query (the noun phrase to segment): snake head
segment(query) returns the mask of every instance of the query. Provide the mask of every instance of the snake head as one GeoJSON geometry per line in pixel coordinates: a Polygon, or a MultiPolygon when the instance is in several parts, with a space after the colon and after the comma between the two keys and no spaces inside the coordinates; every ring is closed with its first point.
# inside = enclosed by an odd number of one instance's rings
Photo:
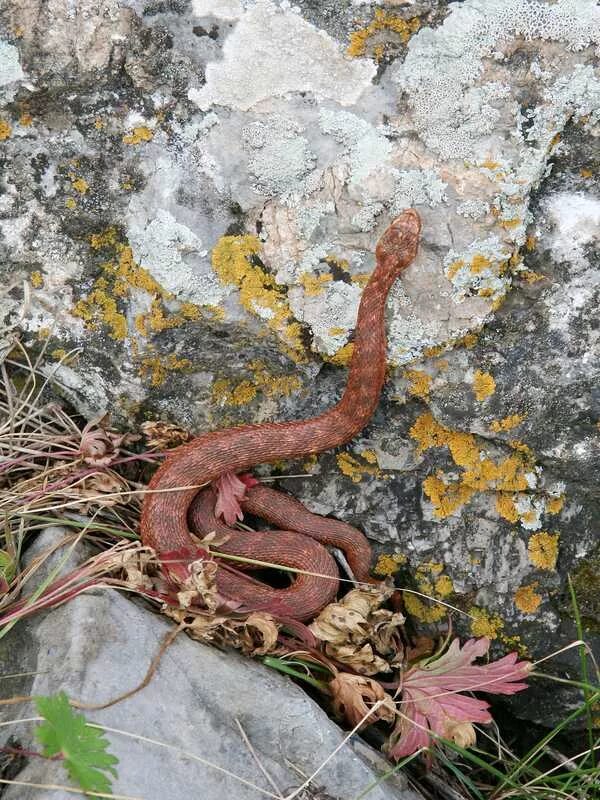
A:
{"type": "Polygon", "coordinates": [[[375,250],[377,265],[392,276],[396,277],[403,269],[407,267],[416,256],[421,228],[421,222],[418,213],[413,209],[407,209],[400,214],[389,226],[379,240],[375,250]]]}

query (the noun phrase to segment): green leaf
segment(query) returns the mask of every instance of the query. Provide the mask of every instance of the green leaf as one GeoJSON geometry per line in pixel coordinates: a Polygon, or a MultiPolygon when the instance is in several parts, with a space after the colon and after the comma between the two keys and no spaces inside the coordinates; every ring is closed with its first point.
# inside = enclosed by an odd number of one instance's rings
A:
{"type": "Polygon", "coordinates": [[[106,752],[109,743],[102,730],[88,726],[84,716],[74,712],[65,693],[61,692],[53,696],[40,696],[35,698],[36,708],[45,721],[36,728],[35,735],[43,746],[44,755],[48,757],[63,756],[64,765],[71,779],[85,791],[91,791],[109,793],[111,789],[111,781],[105,772],[118,776],[113,766],[119,762],[116,757],[106,752]]]}

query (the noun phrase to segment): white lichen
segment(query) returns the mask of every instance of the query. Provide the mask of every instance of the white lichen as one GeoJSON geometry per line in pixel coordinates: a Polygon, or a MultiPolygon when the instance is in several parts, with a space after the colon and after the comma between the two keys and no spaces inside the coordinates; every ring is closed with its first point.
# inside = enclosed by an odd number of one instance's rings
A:
{"type": "Polygon", "coordinates": [[[281,9],[271,0],[257,0],[256,4],[248,8],[239,18],[223,47],[222,60],[208,64],[206,68],[206,84],[200,89],[191,89],[187,96],[201,108],[207,109],[214,104],[246,111],[268,98],[282,97],[291,92],[311,92],[319,98],[330,98],[343,105],[353,104],[370,82],[376,71],[375,65],[368,60],[346,58],[340,44],[324,32],[319,30],[289,9],[281,9]]]}

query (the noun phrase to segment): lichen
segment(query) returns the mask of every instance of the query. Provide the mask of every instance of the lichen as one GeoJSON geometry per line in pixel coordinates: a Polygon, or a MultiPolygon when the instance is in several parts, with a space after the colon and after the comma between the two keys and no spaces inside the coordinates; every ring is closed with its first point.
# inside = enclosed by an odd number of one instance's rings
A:
{"type": "Polygon", "coordinates": [[[407,612],[423,623],[430,624],[438,622],[446,616],[448,612],[447,606],[435,600],[444,600],[454,592],[453,582],[448,575],[442,575],[444,565],[434,562],[426,562],[416,567],[414,575],[418,591],[432,600],[429,600],[407,591],[403,592],[404,603],[407,612]]]}
{"type": "Polygon", "coordinates": [[[35,288],[41,288],[44,284],[44,279],[42,273],[38,270],[34,270],[31,274],[30,278],[32,287],[35,288]]]}
{"type": "Polygon", "coordinates": [[[431,388],[432,380],[431,376],[422,370],[412,370],[406,370],[404,374],[409,381],[408,391],[409,395],[423,399],[427,399],[431,388]]]}
{"type": "Polygon", "coordinates": [[[551,571],[555,569],[558,557],[560,534],[541,531],[532,535],[528,542],[528,556],[531,563],[538,569],[551,571]]]}
{"type": "Polygon", "coordinates": [[[519,587],[515,592],[514,597],[514,603],[518,610],[525,614],[534,614],[538,609],[542,601],[542,597],[536,591],[539,585],[538,581],[533,583],[519,587]]]}
{"type": "Polygon", "coordinates": [[[223,236],[214,247],[212,254],[212,267],[223,284],[236,286],[240,293],[240,303],[250,313],[266,321],[268,327],[277,332],[288,346],[296,361],[305,360],[305,356],[300,324],[294,319],[284,291],[266,271],[258,257],[261,250],[260,242],[255,236],[243,235],[239,236],[223,236]]]}
{"type": "Polygon", "coordinates": [[[137,145],[142,143],[151,141],[153,139],[154,133],[151,129],[146,126],[137,126],[139,127],[134,127],[132,132],[123,136],[123,143],[129,145],[137,145]]]}
{"type": "Polygon", "coordinates": [[[526,418],[527,414],[513,414],[498,420],[493,420],[488,427],[494,432],[502,432],[511,430],[520,425],[522,421],[526,418]]]}
{"type": "Polygon", "coordinates": [[[384,577],[391,576],[397,573],[402,566],[407,563],[407,556],[401,553],[389,554],[386,553],[379,556],[379,557],[373,569],[374,574],[384,577]]]}
{"type": "Polygon", "coordinates": [[[447,447],[454,464],[461,469],[459,476],[449,475],[440,470],[426,477],[423,483],[423,490],[432,505],[434,518],[442,519],[457,512],[477,493],[491,491],[496,494],[496,509],[501,516],[512,522],[520,521],[522,526],[530,529],[538,525],[540,516],[546,509],[546,502],[552,502],[553,498],[532,498],[523,493],[538,485],[532,453],[517,451],[496,463],[478,443],[477,439],[473,434],[451,430],[438,423],[429,411],[417,417],[409,432],[411,437],[417,442],[419,453],[435,448],[447,447]]]}
{"type": "Polygon", "coordinates": [[[157,387],[163,385],[170,372],[186,372],[192,370],[192,364],[190,360],[186,358],[178,358],[175,354],[171,354],[163,358],[158,355],[147,355],[142,358],[140,364],[139,373],[142,380],[150,379],[150,386],[157,387]]]}
{"type": "Polygon", "coordinates": [[[474,606],[469,609],[469,613],[472,617],[471,624],[471,634],[476,637],[486,637],[490,639],[498,639],[501,635],[504,628],[504,623],[502,619],[499,615],[490,613],[486,609],[474,606]]]}
{"type": "Polygon", "coordinates": [[[351,360],[354,350],[354,343],[351,342],[344,345],[340,348],[331,356],[323,356],[323,359],[328,362],[337,366],[347,367],[351,360]]]}
{"type": "Polygon", "coordinates": [[[353,482],[358,483],[367,475],[380,478],[384,475],[378,465],[376,453],[370,450],[363,450],[360,454],[362,461],[346,452],[341,453],[336,456],[338,467],[343,474],[350,478],[353,482]]]}
{"type": "Polygon", "coordinates": [[[10,137],[12,132],[12,128],[10,124],[5,120],[0,118],[0,141],[4,141],[10,137]]]}
{"type": "MultiPolygon", "coordinates": [[[[402,44],[406,44],[410,38],[420,27],[420,21],[418,17],[406,20],[382,9],[376,9],[375,14],[369,25],[352,33],[346,53],[353,58],[364,56],[367,52],[367,48],[372,39],[380,39],[380,35],[390,32],[398,35],[402,44]]],[[[378,63],[382,58],[386,49],[386,41],[376,41],[373,47],[374,58],[378,63]]]]}
{"type": "Polygon", "coordinates": [[[489,373],[478,370],[476,370],[473,379],[473,389],[477,400],[481,402],[493,395],[496,389],[496,384],[493,376],[489,373]]]}
{"type": "Polygon", "coordinates": [[[309,273],[303,273],[300,277],[300,282],[304,289],[306,296],[317,296],[322,294],[325,290],[325,285],[333,280],[333,275],[330,273],[316,275],[309,273]]]}

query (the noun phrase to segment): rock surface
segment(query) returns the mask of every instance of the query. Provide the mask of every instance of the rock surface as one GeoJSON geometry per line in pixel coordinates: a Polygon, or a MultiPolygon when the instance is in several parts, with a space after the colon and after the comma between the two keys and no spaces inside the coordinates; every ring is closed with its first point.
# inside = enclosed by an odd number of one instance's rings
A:
{"type": "MultiPolygon", "coordinates": [[[[105,710],[85,712],[88,718],[102,725],[144,737],[145,741],[108,731],[109,751],[120,759],[112,792],[141,800],[183,800],[200,795],[207,800],[219,800],[227,796],[242,800],[278,797],[260,770],[236,723],[240,722],[256,756],[284,796],[299,787],[342,742],[343,733],[305,693],[281,675],[235,653],[224,653],[180,635],[165,653],[148,688],[105,710]]],[[[105,703],[140,684],[165,635],[174,628],[171,623],[113,590],[95,591],[81,596],[59,608],[20,624],[0,644],[0,659],[5,673],[36,673],[3,682],[2,690],[10,695],[50,694],[63,690],[71,697],[87,703],[105,703]]],[[[318,789],[333,800],[351,800],[390,767],[381,756],[359,740],[341,749],[314,779],[304,797],[316,797],[318,789]]],[[[20,782],[65,784],[65,776],[60,764],[33,759],[17,774],[20,782]]],[[[16,785],[5,788],[2,800],[62,800],[73,796],[65,791],[43,791],[16,785]]],[[[419,800],[400,777],[374,788],[368,796],[377,800],[419,800]]],[[[10,734],[25,748],[36,747],[30,723],[2,728],[3,742],[10,734]]],[[[32,716],[32,705],[0,708],[2,720],[32,716]]],[[[39,537],[34,550],[40,553],[62,533],[54,527],[39,537]]]]}
{"type": "MultiPolygon", "coordinates": [[[[4,169],[0,209],[4,309],[9,324],[18,319],[28,342],[46,345],[64,395],[90,416],[107,407],[129,427],[144,418],[163,417],[200,431],[239,422],[286,419],[318,413],[339,397],[361,286],[372,267],[374,244],[394,213],[410,204],[423,216],[423,242],[417,259],[388,302],[390,382],[373,423],[352,446],[301,468],[314,476],[281,482],[314,509],[356,523],[403,568],[401,583],[459,607],[458,628],[541,658],[576,638],[566,584],[572,574],[590,638],[597,634],[598,587],[590,576],[600,556],[598,530],[598,310],[600,206],[598,180],[600,10],[592,0],[423,2],[381,8],[373,3],[254,0],[63,1],[9,0],[3,13],[0,134],[4,169]]],[[[546,685],[516,698],[519,713],[551,725],[575,698],[547,692],[546,685]]],[[[422,624],[443,624],[445,609],[407,594],[407,609],[422,624]]],[[[573,652],[550,664],[569,673],[577,661],[573,652]]]]}

